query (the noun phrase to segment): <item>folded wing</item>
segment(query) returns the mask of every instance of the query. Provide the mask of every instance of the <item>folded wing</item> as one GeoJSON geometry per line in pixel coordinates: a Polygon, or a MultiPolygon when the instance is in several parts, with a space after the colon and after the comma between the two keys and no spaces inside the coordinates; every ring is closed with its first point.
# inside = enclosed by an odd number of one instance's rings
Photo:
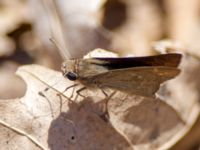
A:
{"type": "Polygon", "coordinates": [[[159,88],[161,83],[173,78],[177,75],[179,74],[180,70],[174,67],[167,67],[159,66],[157,67],[136,67],[132,68],[122,69],[111,70],[105,73],[102,73],[92,77],[87,81],[91,84],[93,84],[92,83],[97,85],[101,88],[110,88],[121,91],[126,92],[130,94],[134,94],[139,95],[151,97],[154,96],[154,95],[159,88]]]}

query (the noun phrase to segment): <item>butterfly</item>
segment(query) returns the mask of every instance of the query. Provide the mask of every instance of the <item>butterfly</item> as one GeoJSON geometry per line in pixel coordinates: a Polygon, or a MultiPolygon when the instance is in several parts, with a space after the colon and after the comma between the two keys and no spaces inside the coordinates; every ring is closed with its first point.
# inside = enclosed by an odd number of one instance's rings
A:
{"type": "Polygon", "coordinates": [[[80,83],[85,86],[77,91],[81,96],[80,92],[87,88],[91,89],[96,88],[104,89],[109,88],[132,94],[150,97],[153,97],[158,90],[160,86],[160,84],[175,77],[180,73],[180,69],[177,68],[181,60],[182,54],[172,53],[170,54],[164,54],[152,56],[136,57],[125,57],[113,58],[99,57],[84,59],[76,59],[66,60],[62,65],[61,69],[64,77],[68,78],[70,80],[75,81],[80,83]]]}

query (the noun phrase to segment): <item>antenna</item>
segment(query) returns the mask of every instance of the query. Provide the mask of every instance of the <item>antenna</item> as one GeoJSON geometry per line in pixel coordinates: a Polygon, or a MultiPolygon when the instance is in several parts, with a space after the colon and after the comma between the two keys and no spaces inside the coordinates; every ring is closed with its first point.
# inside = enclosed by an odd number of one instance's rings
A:
{"type": "Polygon", "coordinates": [[[58,44],[58,42],[52,37],[48,39],[50,40],[50,42],[54,45],[55,45],[56,48],[61,52],[64,50],[63,46],[62,48],[60,44],[58,44]]]}
{"type": "Polygon", "coordinates": [[[64,41],[65,37],[63,33],[63,29],[61,20],[57,9],[56,2],[53,0],[42,0],[44,6],[47,13],[48,14],[46,14],[49,20],[51,28],[50,26],[50,29],[52,34],[54,38],[55,39],[50,38],[50,40],[58,49],[61,56],[62,57],[65,59],[67,58],[68,59],[71,57],[70,52],[71,51],[67,50],[67,44],[65,40],[64,41]],[[56,44],[57,43],[56,40],[61,42],[60,43],[59,45],[62,45],[64,48],[61,47],[56,44]]]}

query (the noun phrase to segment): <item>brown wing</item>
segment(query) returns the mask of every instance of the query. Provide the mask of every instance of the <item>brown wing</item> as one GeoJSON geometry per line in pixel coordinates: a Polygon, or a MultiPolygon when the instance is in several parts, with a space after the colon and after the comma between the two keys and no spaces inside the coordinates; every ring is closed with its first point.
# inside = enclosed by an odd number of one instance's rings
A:
{"type": "Polygon", "coordinates": [[[79,79],[81,80],[84,78],[89,78],[105,72],[110,71],[116,70],[123,69],[142,67],[156,67],[160,66],[167,67],[177,67],[181,60],[182,55],[180,54],[163,54],[161,55],[152,56],[138,57],[128,57],[110,58],[106,58],[108,57],[102,58],[96,58],[84,59],[80,61],[79,60],[78,71],[79,79]]]}
{"type": "Polygon", "coordinates": [[[172,54],[164,54],[152,56],[136,57],[128,57],[110,58],[92,58],[100,61],[94,61],[93,63],[97,65],[100,65],[106,67],[110,70],[115,69],[130,68],[135,67],[139,67],[156,66],[174,67],[176,67],[179,65],[182,55],[180,54],[174,53],[170,53],[172,54]]]}
{"type": "Polygon", "coordinates": [[[103,87],[111,88],[129,93],[129,94],[133,94],[152,97],[159,88],[160,84],[167,80],[174,78],[175,76],[179,74],[180,70],[176,68],[170,67],[136,67],[134,68],[122,69],[112,70],[105,73],[102,73],[98,75],[92,77],[88,79],[88,84],[95,84],[99,86],[100,87],[105,88],[103,87]]]}

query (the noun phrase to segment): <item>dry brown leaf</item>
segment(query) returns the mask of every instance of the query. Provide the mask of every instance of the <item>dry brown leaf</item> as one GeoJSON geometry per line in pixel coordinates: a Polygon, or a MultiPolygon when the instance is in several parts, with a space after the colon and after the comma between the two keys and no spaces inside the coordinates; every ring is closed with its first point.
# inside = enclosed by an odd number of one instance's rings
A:
{"type": "Polygon", "coordinates": [[[93,149],[94,147],[97,149],[109,149],[114,148],[119,149],[123,148],[130,149],[129,143],[109,124],[101,119],[97,114],[85,109],[89,104],[96,105],[89,99],[85,100],[84,104],[89,103],[82,108],[76,103],[73,102],[69,104],[69,100],[62,96],[58,96],[58,90],[63,91],[70,83],[62,77],[61,73],[55,72],[39,66],[33,65],[31,66],[26,66],[22,67],[18,70],[18,74],[27,82],[27,91],[25,96],[20,99],[5,101],[1,101],[0,107],[1,115],[1,127],[2,133],[0,138],[1,139],[1,146],[7,148],[12,148],[21,149],[22,147],[26,149],[50,149],[93,149]],[[54,85],[50,90],[44,91],[47,87],[54,85]]]}
{"type": "Polygon", "coordinates": [[[2,0],[1,0],[0,5],[1,6],[0,13],[0,57],[4,56],[8,56],[12,54],[13,53],[15,49],[15,45],[12,39],[8,38],[7,35],[9,32],[17,28],[19,25],[30,21],[29,11],[28,10],[27,3],[24,1],[19,1],[19,0],[11,2],[10,1],[2,0]]]}
{"type": "Polygon", "coordinates": [[[34,65],[30,65],[19,68],[17,74],[23,78],[27,84],[27,92],[23,98],[12,100],[3,100],[0,102],[1,126],[0,128],[2,132],[0,136],[1,142],[1,146],[6,149],[9,148],[21,149],[22,147],[26,149],[78,149],[139,149],[163,149],[171,147],[180,137],[179,135],[185,133],[187,126],[192,124],[184,123],[182,117],[175,109],[161,100],[145,98],[136,96],[130,96],[119,92],[111,98],[108,104],[110,117],[110,122],[106,121],[102,116],[103,112],[102,108],[105,96],[98,90],[94,91],[87,90],[83,93],[88,96],[84,100],[80,97],[76,102],[68,99],[72,93],[73,89],[70,89],[63,94],[59,95],[59,93],[65,90],[65,88],[73,84],[74,83],[63,78],[62,74],[40,66],[34,65]]]}
{"type": "Polygon", "coordinates": [[[165,98],[169,104],[175,108],[176,110],[186,122],[188,130],[186,129],[184,133],[179,135],[182,139],[174,145],[171,149],[175,150],[179,149],[183,150],[187,150],[197,145],[197,147],[200,140],[199,128],[200,126],[199,122],[200,114],[199,116],[200,107],[199,102],[200,94],[199,96],[200,90],[200,82],[199,78],[200,62],[200,58],[198,54],[199,53],[194,53],[191,49],[183,45],[178,42],[176,42],[168,40],[169,41],[163,40],[165,41],[158,41],[155,46],[156,50],[161,53],[174,52],[182,53],[184,57],[183,58],[180,67],[182,71],[181,75],[177,78],[175,84],[171,84],[169,80],[168,84],[169,94],[165,95],[166,97],[165,98]]]}

